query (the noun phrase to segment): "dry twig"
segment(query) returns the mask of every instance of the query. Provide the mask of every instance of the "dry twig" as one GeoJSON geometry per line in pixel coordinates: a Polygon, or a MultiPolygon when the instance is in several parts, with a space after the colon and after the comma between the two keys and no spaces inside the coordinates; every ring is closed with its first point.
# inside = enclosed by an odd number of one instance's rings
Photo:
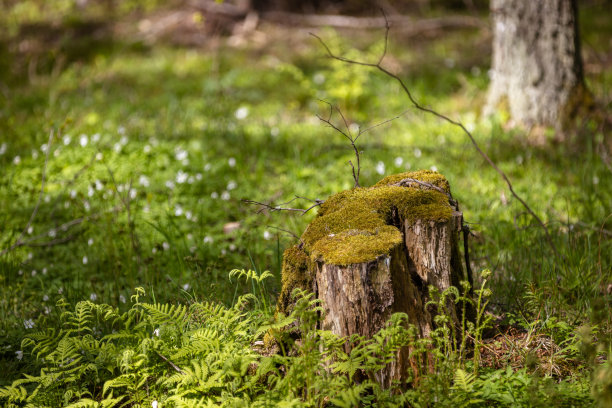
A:
{"type": "Polygon", "coordinates": [[[372,63],[355,60],[334,54],[328,46],[320,37],[313,33],[309,34],[317,39],[324,48],[330,58],[350,64],[358,65],[376,69],[396,81],[402,89],[409,99],[411,103],[416,109],[430,114],[461,129],[471,142],[473,146],[480,155],[501,177],[505,182],[512,196],[516,198],[526,210],[542,228],[545,234],[547,240],[557,259],[561,257],[558,252],[547,227],[541,219],[515,191],[509,178],[492,160],[480,147],[471,133],[460,121],[454,120],[445,115],[418,103],[405,83],[399,76],[393,73],[382,66],[382,62],[387,53],[388,37],[390,29],[390,24],[383,10],[383,14],[385,21],[385,37],[383,52],[376,63],[372,63]]]}

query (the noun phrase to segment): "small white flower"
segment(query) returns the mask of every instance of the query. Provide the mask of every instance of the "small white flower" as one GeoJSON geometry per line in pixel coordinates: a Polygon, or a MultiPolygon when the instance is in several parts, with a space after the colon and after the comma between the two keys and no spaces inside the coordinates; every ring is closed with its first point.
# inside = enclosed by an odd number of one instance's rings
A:
{"type": "Polygon", "coordinates": [[[27,233],[31,235],[33,232],[33,227],[31,226],[29,226],[27,230],[27,233]]]}
{"type": "Polygon", "coordinates": [[[83,206],[86,212],[90,211],[91,208],[89,202],[86,200],[83,201],[83,206]]]}
{"type": "Polygon", "coordinates": [[[183,290],[187,291],[190,290],[191,287],[189,283],[186,283],[182,286],[183,290]]]}
{"type": "Polygon", "coordinates": [[[18,155],[14,157],[13,162],[16,165],[20,163],[21,161],[21,159],[19,155],[18,155]]]}
{"type": "Polygon", "coordinates": [[[120,302],[122,303],[126,303],[126,299],[124,295],[122,294],[120,294],[119,297],[120,302]]]}
{"type": "Polygon", "coordinates": [[[52,198],[48,195],[45,195],[44,199],[45,203],[49,203],[51,199],[52,198]]]}
{"type": "Polygon", "coordinates": [[[170,246],[170,244],[166,242],[164,242],[163,241],[162,246],[164,250],[169,250],[170,246]]]}
{"type": "Polygon", "coordinates": [[[115,143],[113,147],[113,149],[116,153],[120,153],[122,149],[122,145],[119,143],[115,143]]]}
{"type": "Polygon", "coordinates": [[[100,139],[101,135],[98,133],[94,133],[96,134],[92,135],[92,141],[93,143],[97,143],[100,139]]]}
{"type": "Polygon", "coordinates": [[[228,160],[228,165],[231,167],[235,167],[236,163],[236,159],[234,157],[230,157],[228,160]]]}
{"type": "Polygon", "coordinates": [[[75,191],[74,189],[70,191],[70,196],[73,200],[75,198],[77,194],[76,189],[75,191]]]}
{"type": "Polygon", "coordinates": [[[89,238],[87,242],[88,243],[88,247],[89,246],[93,245],[94,241],[93,238],[89,238]]]}
{"type": "Polygon", "coordinates": [[[210,163],[206,163],[203,168],[203,170],[207,172],[210,171],[211,167],[212,167],[210,163]]]}
{"type": "Polygon", "coordinates": [[[267,230],[265,230],[263,234],[263,238],[266,240],[270,240],[272,238],[272,234],[267,230]]]}
{"type": "Polygon", "coordinates": [[[243,106],[242,106],[235,111],[235,117],[239,120],[245,119],[248,115],[249,114],[249,110],[247,107],[243,106]]]}
{"type": "Polygon", "coordinates": [[[153,331],[153,335],[157,337],[161,336],[160,335],[160,331],[159,328],[157,328],[153,331]]]}
{"type": "Polygon", "coordinates": [[[82,262],[84,263],[82,264],[86,264],[88,263],[88,259],[87,256],[83,256],[82,262]]]}
{"type": "Polygon", "coordinates": [[[154,254],[157,253],[157,248],[153,247],[152,249],[152,253],[154,254]]]}
{"type": "Polygon", "coordinates": [[[94,195],[95,191],[93,187],[89,186],[88,189],[88,193],[86,194],[90,197],[92,197],[94,195]]]}
{"type": "Polygon", "coordinates": [[[203,177],[204,176],[200,173],[197,173],[195,177],[197,181],[201,181],[203,177]]]}
{"type": "Polygon", "coordinates": [[[191,220],[193,216],[193,215],[191,211],[186,211],[185,214],[186,219],[191,220]]]}
{"type": "Polygon", "coordinates": [[[45,302],[49,300],[49,296],[45,294],[43,297],[43,301],[45,301],[45,302]]]}
{"type": "Polygon", "coordinates": [[[180,148],[177,148],[175,151],[175,156],[176,160],[182,161],[188,157],[188,152],[180,148]]]}
{"type": "Polygon", "coordinates": [[[176,176],[176,181],[178,184],[182,184],[183,183],[187,180],[188,176],[189,175],[181,170],[180,169],[176,176]]]}
{"type": "Polygon", "coordinates": [[[95,157],[95,158],[97,161],[101,161],[103,158],[103,154],[100,152],[98,152],[95,157]]]}
{"type": "Polygon", "coordinates": [[[101,190],[102,190],[104,186],[100,180],[95,180],[95,186],[96,190],[100,191],[101,190]]]}
{"type": "Polygon", "coordinates": [[[27,329],[32,329],[35,325],[33,320],[32,319],[28,319],[24,321],[24,327],[27,329]]]}
{"type": "Polygon", "coordinates": [[[62,149],[58,148],[53,152],[54,157],[59,157],[61,150],[62,149]]]}
{"type": "Polygon", "coordinates": [[[81,146],[82,147],[86,147],[88,143],[88,136],[84,134],[81,134],[79,138],[79,143],[81,146]]]}
{"type": "Polygon", "coordinates": [[[395,166],[400,167],[403,163],[403,158],[401,157],[396,157],[394,161],[395,166]]]}
{"type": "Polygon", "coordinates": [[[205,236],[203,240],[203,242],[204,244],[213,243],[213,238],[210,236],[205,236]]]}
{"type": "Polygon", "coordinates": [[[144,187],[146,188],[150,186],[150,182],[148,178],[144,175],[140,175],[139,180],[139,184],[144,187]]]}
{"type": "Polygon", "coordinates": [[[229,246],[229,250],[231,251],[235,251],[237,247],[236,246],[235,244],[230,244],[229,246]]]}
{"type": "Polygon", "coordinates": [[[51,229],[48,233],[48,235],[49,237],[53,238],[55,237],[57,233],[55,229],[51,229]]]}
{"type": "Polygon", "coordinates": [[[360,128],[359,124],[355,123],[351,123],[349,126],[349,132],[354,135],[357,135],[359,132],[360,128]]]}
{"type": "Polygon", "coordinates": [[[19,270],[18,273],[19,276],[22,276],[23,274],[23,270],[19,270]]]}
{"type": "Polygon", "coordinates": [[[137,196],[137,190],[135,189],[130,189],[129,195],[132,200],[136,198],[137,196]]]}
{"type": "Polygon", "coordinates": [[[36,270],[32,270],[31,275],[33,277],[37,275],[37,271],[36,270]]]}
{"type": "Polygon", "coordinates": [[[230,198],[230,193],[228,191],[224,191],[221,196],[221,199],[225,201],[229,200],[230,198]]]}
{"type": "Polygon", "coordinates": [[[32,157],[33,159],[37,159],[39,155],[39,154],[37,150],[32,150],[32,157]]]}
{"type": "Polygon", "coordinates": [[[147,145],[144,146],[143,150],[145,154],[147,154],[151,152],[151,146],[147,144],[147,145]]]}
{"type": "Polygon", "coordinates": [[[414,151],[414,155],[416,158],[420,158],[422,154],[421,150],[419,148],[415,148],[414,151]]]}
{"type": "Polygon", "coordinates": [[[127,136],[122,136],[119,142],[122,146],[124,146],[128,143],[128,139],[127,136]]]}
{"type": "Polygon", "coordinates": [[[70,203],[71,202],[68,201],[64,202],[64,208],[66,208],[66,209],[70,207],[70,203]]]}
{"type": "Polygon", "coordinates": [[[47,144],[42,144],[40,150],[44,153],[46,153],[48,146],[47,144]]]}
{"type": "Polygon", "coordinates": [[[317,72],[313,77],[313,82],[318,85],[320,85],[324,83],[325,81],[325,76],[323,73],[317,72]]]}
{"type": "Polygon", "coordinates": [[[27,259],[30,260],[33,258],[33,253],[31,252],[29,252],[27,256],[27,259]]]}
{"type": "Polygon", "coordinates": [[[42,274],[45,275],[47,274],[47,269],[45,266],[42,270],[42,274]]]}
{"type": "Polygon", "coordinates": [[[16,357],[18,360],[22,360],[23,356],[23,351],[21,350],[19,350],[15,352],[16,356],[16,357]]]}
{"type": "Polygon", "coordinates": [[[236,188],[237,187],[237,183],[236,182],[232,180],[233,181],[230,181],[227,185],[227,190],[230,191],[236,188]]]}
{"type": "Polygon", "coordinates": [[[598,185],[599,183],[599,178],[597,176],[593,176],[593,177],[592,181],[594,185],[598,185]]]}
{"type": "Polygon", "coordinates": [[[153,400],[151,403],[152,408],[158,408],[158,402],[157,400],[153,400]]]}
{"type": "Polygon", "coordinates": [[[378,174],[383,175],[385,172],[385,166],[384,162],[380,161],[376,164],[376,171],[378,174]]]}
{"type": "Polygon", "coordinates": [[[91,293],[90,296],[90,300],[92,301],[96,301],[97,299],[97,294],[95,293],[91,293]]]}
{"type": "Polygon", "coordinates": [[[430,170],[434,171],[434,172],[438,170],[437,166],[433,165],[430,167],[430,170]]]}
{"type": "Polygon", "coordinates": [[[0,146],[0,155],[4,155],[7,149],[7,145],[6,143],[2,143],[0,146]]]}
{"type": "Polygon", "coordinates": [[[183,210],[181,206],[179,205],[178,204],[175,208],[175,216],[181,216],[183,214],[183,210]]]}
{"type": "Polygon", "coordinates": [[[170,180],[169,180],[165,182],[165,185],[168,189],[173,190],[175,188],[175,184],[174,181],[170,180]]]}
{"type": "Polygon", "coordinates": [[[60,296],[63,292],[63,287],[60,287],[58,290],[58,294],[60,294],[60,296]]]}
{"type": "Polygon", "coordinates": [[[211,194],[211,198],[213,199],[217,199],[219,196],[217,192],[212,192],[211,194]]]}

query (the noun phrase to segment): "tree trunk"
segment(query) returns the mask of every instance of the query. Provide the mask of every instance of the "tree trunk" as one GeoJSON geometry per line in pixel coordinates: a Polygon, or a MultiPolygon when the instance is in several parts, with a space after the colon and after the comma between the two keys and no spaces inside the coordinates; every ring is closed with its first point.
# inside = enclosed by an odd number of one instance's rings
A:
{"type": "Polygon", "coordinates": [[[542,1],[520,0],[491,0],[491,11],[493,18],[493,53],[491,73],[491,80],[485,113],[490,114],[505,97],[513,120],[527,126],[539,125],[552,126],[558,129],[564,128],[575,115],[578,107],[584,103],[585,94],[577,20],[577,6],[575,0],[548,0],[542,1]]]}
{"type": "MultiPolygon", "coordinates": [[[[369,338],[382,328],[393,313],[401,312],[408,315],[409,323],[416,327],[421,337],[427,337],[434,327],[433,317],[425,304],[430,300],[429,287],[432,286],[441,292],[453,285],[457,287],[464,276],[458,242],[462,224],[462,214],[450,199],[450,190],[444,177],[435,172],[422,171],[387,177],[373,187],[349,190],[330,197],[322,207],[317,218],[312,222],[302,236],[303,246],[291,248],[285,253],[283,272],[283,286],[279,300],[279,311],[287,312],[287,295],[293,288],[290,282],[307,283],[321,301],[324,311],[321,328],[340,336],[362,335],[369,338]],[[374,221],[364,214],[372,214],[374,221]]],[[[404,384],[412,376],[410,350],[406,348],[399,351],[396,359],[376,376],[381,386],[388,387],[394,380],[404,384]]],[[[454,303],[447,305],[455,324],[459,324],[454,303]]]]}

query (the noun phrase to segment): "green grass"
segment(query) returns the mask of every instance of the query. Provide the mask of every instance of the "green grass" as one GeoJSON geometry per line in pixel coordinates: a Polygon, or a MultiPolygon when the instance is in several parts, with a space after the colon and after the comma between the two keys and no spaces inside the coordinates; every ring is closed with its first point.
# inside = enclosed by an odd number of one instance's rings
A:
{"type": "MultiPolygon", "coordinates": [[[[374,72],[323,58],[323,50],[313,41],[301,40],[301,47],[273,43],[263,51],[225,47],[207,52],[160,45],[152,47],[116,42],[92,51],[86,59],[73,61],[52,76],[44,63],[34,79],[27,82],[25,72],[4,73],[0,98],[0,250],[12,245],[26,226],[38,202],[43,171],[46,177],[45,190],[25,240],[41,236],[0,258],[0,387],[39,368],[15,357],[25,335],[44,328],[60,326],[60,299],[74,306],[83,299],[129,311],[134,287],[144,287],[148,303],[188,303],[198,299],[230,305],[251,286],[226,279],[231,269],[270,270],[274,278],[265,281],[270,303],[279,289],[281,253],[296,240],[278,227],[300,235],[315,211],[302,217],[286,213],[260,214],[240,200],[287,202],[296,195],[322,199],[354,185],[348,163],[353,158],[349,144],[315,118],[327,110],[317,99],[329,100],[363,128],[409,109],[408,101],[392,81],[374,72]],[[52,131],[54,135],[46,168],[44,148],[52,131]],[[241,227],[226,234],[223,226],[238,221],[241,227]],[[65,231],[54,228],[82,219],[65,231]]],[[[489,120],[478,116],[487,86],[487,54],[474,51],[487,40],[470,31],[459,36],[407,42],[392,38],[391,55],[418,101],[454,118],[461,118],[494,161],[511,177],[517,191],[546,222],[564,259],[555,258],[541,230],[510,195],[498,175],[479,157],[461,131],[413,109],[401,118],[361,137],[362,185],[371,185],[387,174],[434,167],[448,178],[453,192],[477,237],[471,241],[474,269],[492,269],[492,312],[512,312],[522,324],[538,323],[537,332],[547,333],[549,319],[565,320],[571,328],[563,338],[571,338],[582,324],[594,324],[605,341],[609,325],[612,242],[599,228],[610,230],[612,207],[612,175],[598,154],[604,135],[590,122],[570,143],[531,147],[521,131],[503,130],[502,116],[489,120]],[[524,297],[529,284],[533,289],[531,298],[524,297]]],[[[372,58],[383,47],[377,33],[355,39],[325,29],[320,33],[331,45],[361,58],[372,58]],[[351,49],[356,41],[362,51],[351,49]]],[[[586,79],[596,96],[606,99],[612,80],[609,68],[586,79]]],[[[595,53],[607,49],[598,24],[583,34],[595,53]]],[[[587,371],[577,367],[575,373],[583,385],[587,371]]],[[[586,17],[595,24],[607,23],[587,11],[586,17]]],[[[433,377],[432,393],[440,383],[433,377]]]]}

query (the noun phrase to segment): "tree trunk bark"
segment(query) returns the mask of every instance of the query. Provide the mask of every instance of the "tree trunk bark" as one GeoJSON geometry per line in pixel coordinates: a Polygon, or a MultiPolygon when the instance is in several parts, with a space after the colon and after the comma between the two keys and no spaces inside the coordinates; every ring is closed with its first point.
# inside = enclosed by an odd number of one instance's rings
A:
{"type": "Polygon", "coordinates": [[[542,1],[520,0],[491,0],[491,13],[493,17],[493,52],[490,84],[485,114],[491,114],[499,103],[506,97],[512,120],[527,126],[539,125],[552,126],[558,129],[564,128],[576,113],[577,108],[583,103],[586,96],[583,75],[577,19],[577,5],[575,0],[548,0],[542,1]]]}
{"type": "MultiPolygon", "coordinates": [[[[303,233],[301,245],[288,249],[285,253],[283,268],[283,287],[279,296],[278,311],[289,313],[288,294],[298,285],[314,291],[324,310],[321,328],[342,337],[357,334],[370,338],[384,326],[393,313],[401,312],[407,314],[409,323],[416,327],[421,337],[428,337],[434,327],[433,312],[425,305],[430,299],[429,286],[436,288],[440,293],[452,286],[459,287],[459,282],[465,278],[458,242],[463,225],[462,214],[451,198],[447,180],[438,173],[423,171],[390,176],[370,188],[357,188],[343,192],[331,197],[322,205],[318,215],[303,233]]],[[[411,371],[417,362],[411,360],[409,348],[399,350],[396,359],[377,375],[377,382],[388,388],[394,380],[404,384],[417,373],[411,371]]],[[[449,300],[447,308],[455,325],[460,324],[454,301],[449,300]]],[[[347,343],[346,352],[350,351],[347,343]]]]}

